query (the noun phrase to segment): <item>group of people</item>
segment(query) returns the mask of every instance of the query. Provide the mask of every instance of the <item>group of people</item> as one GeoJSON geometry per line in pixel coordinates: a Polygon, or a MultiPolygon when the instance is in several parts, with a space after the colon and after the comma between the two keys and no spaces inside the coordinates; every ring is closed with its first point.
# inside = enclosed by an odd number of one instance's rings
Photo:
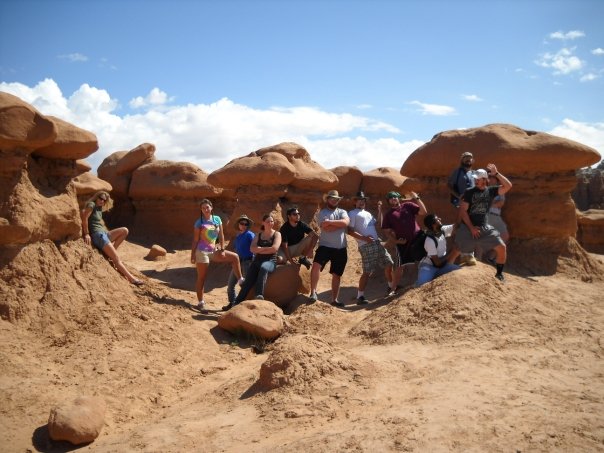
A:
{"type": "MultiPolygon", "coordinates": [[[[473,155],[465,151],[461,157],[460,167],[451,174],[448,183],[451,194],[451,202],[458,210],[455,224],[445,225],[437,214],[428,212],[420,196],[413,192],[406,199],[394,190],[385,195],[390,209],[382,213],[382,202],[378,201],[378,218],[366,210],[367,198],[362,190],[354,196],[355,208],[349,212],[338,207],[341,197],[336,189],[324,195],[324,205],[316,217],[319,234],[300,218],[300,211],[294,206],[286,211],[287,219],[278,231],[275,227],[275,219],[271,213],[264,214],[258,235],[251,232],[252,220],[243,213],[235,223],[234,252],[226,250],[223,225],[220,217],[213,214],[211,200],[203,199],[200,203],[201,215],[195,222],[190,258],[197,271],[196,288],[198,309],[205,310],[204,287],[210,262],[229,263],[232,269],[227,286],[228,304],[221,308],[228,310],[244,300],[253,287],[256,299],[263,299],[268,276],[280,264],[304,265],[310,272],[310,302],[318,300],[317,289],[321,273],[328,263],[331,276],[331,303],[339,308],[345,305],[339,300],[340,282],[347,263],[347,234],[356,240],[362,261],[362,273],[358,283],[357,304],[362,305],[368,303],[364,293],[369,278],[377,269],[383,269],[388,286],[384,295],[394,295],[407,264],[418,263],[416,286],[420,286],[446,273],[459,269],[456,259],[462,264],[475,264],[474,251],[486,252],[486,259],[496,267],[496,278],[504,282],[503,270],[506,260],[506,245],[509,235],[501,216],[505,195],[513,185],[491,162],[483,169],[472,171],[473,155]],[[378,224],[385,235],[386,243],[392,245],[392,255],[378,235],[378,224]],[[447,237],[454,236],[454,246],[447,252],[447,237]],[[417,216],[424,216],[425,231],[418,225],[417,216]],[[416,252],[418,245],[422,252],[418,262],[416,252]]],[[[134,285],[141,285],[142,281],[134,277],[121,262],[116,250],[129,232],[124,227],[108,231],[102,221],[102,212],[110,207],[111,199],[106,191],[96,193],[86,204],[82,212],[83,235],[87,244],[93,244],[112,260],[119,272],[134,285]]]]}

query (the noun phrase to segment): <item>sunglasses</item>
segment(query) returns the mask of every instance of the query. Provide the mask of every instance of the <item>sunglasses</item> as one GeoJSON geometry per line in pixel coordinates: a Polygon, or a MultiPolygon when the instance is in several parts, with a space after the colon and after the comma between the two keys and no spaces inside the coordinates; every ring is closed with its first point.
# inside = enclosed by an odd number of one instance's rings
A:
{"type": "Polygon", "coordinates": [[[246,221],[242,221],[238,223],[240,224],[238,225],[249,226],[249,223],[245,222],[246,221]]]}
{"type": "Polygon", "coordinates": [[[293,212],[289,215],[297,216],[301,214],[298,212],[293,212]]]}
{"type": "Polygon", "coordinates": [[[107,198],[103,197],[99,197],[98,199],[104,202],[108,201],[107,200],[107,198]]]}

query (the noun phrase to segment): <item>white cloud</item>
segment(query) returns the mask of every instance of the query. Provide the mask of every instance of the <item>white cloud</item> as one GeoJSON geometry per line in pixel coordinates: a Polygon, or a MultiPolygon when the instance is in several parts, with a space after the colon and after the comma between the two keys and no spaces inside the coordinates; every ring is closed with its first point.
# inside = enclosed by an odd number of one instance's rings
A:
{"type": "Polygon", "coordinates": [[[474,102],[482,102],[483,100],[483,99],[476,95],[472,94],[473,95],[462,95],[462,98],[467,101],[474,102]]]}
{"type": "Polygon", "coordinates": [[[599,56],[604,55],[604,49],[600,48],[596,48],[591,51],[592,54],[595,55],[599,56]]]}
{"type": "Polygon", "coordinates": [[[174,99],[172,98],[168,98],[167,94],[155,86],[146,97],[137,97],[133,99],[129,102],[129,106],[134,109],[143,107],[148,106],[158,106],[163,105],[174,99]]]}
{"type": "Polygon", "coordinates": [[[68,60],[72,62],[84,62],[88,61],[88,57],[80,53],[70,53],[72,54],[67,54],[59,55],[58,58],[68,60]]]}
{"type": "Polygon", "coordinates": [[[583,75],[580,79],[581,82],[586,82],[595,80],[600,77],[599,76],[599,75],[591,73],[590,73],[583,75]]]}
{"type": "Polygon", "coordinates": [[[585,33],[582,31],[577,30],[573,30],[565,33],[561,31],[558,31],[550,34],[549,37],[552,39],[556,39],[565,41],[568,40],[573,40],[579,38],[585,37],[585,33]]]}
{"type": "Polygon", "coordinates": [[[548,53],[541,56],[541,58],[534,62],[542,67],[555,69],[554,74],[568,74],[572,72],[580,70],[583,66],[583,62],[578,57],[573,54],[574,49],[563,48],[554,54],[548,53]]]}
{"type": "Polygon", "coordinates": [[[424,115],[447,116],[454,115],[457,113],[455,108],[449,106],[443,105],[431,104],[423,103],[419,101],[410,101],[409,104],[418,106],[420,112],[424,115]]]}
{"type": "Polygon", "coordinates": [[[69,97],[64,96],[57,84],[52,79],[46,79],[32,88],[20,83],[0,83],[0,90],[14,94],[46,114],[57,116],[77,126],[95,133],[99,142],[99,150],[87,159],[95,171],[105,157],[116,151],[131,149],[145,141],[156,144],[156,158],[165,160],[193,162],[205,171],[210,172],[223,166],[231,160],[263,147],[286,141],[296,142],[306,147],[313,158],[326,168],[342,165],[355,165],[364,171],[382,166],[401,167],[407,155],[423,143],[418,140],[400,142],[393,138],[368,139],[362,134],[396,134],[401,132],[392,125],[366,117],[343,113],[330,113],[311,107],[275,107],[264,110],[255,109],[224,98],[210,104],[170,106],[159,103],[169,97],[158,89],[154,95],[144,97],[150,109],[136,114],[120,116],[114,113],[120,103],[106,91],[84,84],[69,97]],[[353,133],[357,138],[349,138],[353,133]]]}
{"type": "Polygon", "coordinates": [[[596,123],[587,123],[575,121],[571,119],[564,119],[562,123],[552,129],[549,133],[555,135],[576,141],[591,147],[598,151],[602,156],[604,153],[604,122],[596,123]]]}

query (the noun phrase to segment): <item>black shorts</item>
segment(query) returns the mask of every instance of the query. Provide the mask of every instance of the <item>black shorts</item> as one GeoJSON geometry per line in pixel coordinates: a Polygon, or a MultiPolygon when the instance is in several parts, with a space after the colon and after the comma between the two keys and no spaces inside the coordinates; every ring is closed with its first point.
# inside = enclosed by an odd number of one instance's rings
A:
{"type": "Polygon", "coordinates": [[[343,275],[345,267],[347,263],[347,248],[338,249],[324,246],[319,246],[316,251],[313,262],[318,262],[321,266],[321,271],[328,262],[331,262],[329,273],[341,276],[343,275]]]}

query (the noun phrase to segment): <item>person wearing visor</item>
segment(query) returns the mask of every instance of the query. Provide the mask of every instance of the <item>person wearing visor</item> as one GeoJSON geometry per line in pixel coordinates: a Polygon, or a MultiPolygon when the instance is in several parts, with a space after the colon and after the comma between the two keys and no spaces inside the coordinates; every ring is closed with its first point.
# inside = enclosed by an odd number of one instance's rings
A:
{"type": "Polygon", "coordinates": [[[485,250],[494,250],[496,254],[495,263],[497,271],[495,277],[504,282],[503,270],[507,257],[506,245],[497,230],[489,224],[488,219],[489,210],[495,198],[499,195],[503,195],[511,189],[512,183],[499,172],[495,164],[489,163],[486,169],[479,169],[474,173],[475,187],[466,190],[462,197],[460,208],[462,223],[457,232],[455,240],[462,253],[468,253],[478,246],[485,250]],[[488,186],[489,175],[495,176],[500,185],[496,186],[488,186]]]}

